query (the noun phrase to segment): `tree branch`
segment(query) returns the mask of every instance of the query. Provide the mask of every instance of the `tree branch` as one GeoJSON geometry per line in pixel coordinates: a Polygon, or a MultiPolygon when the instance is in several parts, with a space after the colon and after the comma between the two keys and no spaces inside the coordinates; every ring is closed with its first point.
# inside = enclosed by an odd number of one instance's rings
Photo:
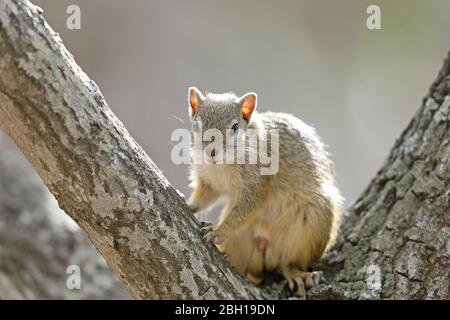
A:
{"type": "Polygon", "coordinates": [[[122,283],[113,275],[104,260],[79,228],[75,228],[70,220],[58,207],[55,201],[33,169],[7,137],[0,130],[0,299],[130,299],[129,295],[122,283]],[[76,265],[81,269],[81,290],[70,290],[67,286],[67,282],[73,273],[67,274],[67,268],[72,265],[76,265]]]}
{"type": "MultiPolygon", "coordinates": [[[[280,292],[270,292],[270,287],[256,288],[234,273],[217,250],[201,241],[198,226],[184,201],[133,139],[108,107],[97,86],[79,68],[56,35],[45,22],[38,9],[27,1],[0,0],[0,125],[12,138],[32,164],[64,210],[82,227],[113,270],[136,298],[277,298],[280,292]]],[[[315,265],[325,271],[328,282],[308,291],[308,298],[448,298],[449,226],[450,146],[449,142],[450,96],[449,63],[447,59],[427,98],[393,149],[385,164],[352,209],[344,224],[341,238],[335,250],[315,265]]]]}
{"type": "Polygon", "coordinates": [[[396,142],[382,168],[350,210],[350,214],[344,224],[340,241],[332,253],[317,265],[326,270],[331,284],[318,287],[310,292],[310,296],[315,298],[428,299],[449,299],[450,212],[450,52],[422,105],[400,137],[396,142]]]}
{"type": "Polygon", "coordinates": [[[20,148],[58,201],[60,207],[84,229],[95,246],[105,258],[113,271],[125,284],[135,298],[197,299],[202,298],[263,298],[262,293],[233,272],[220,254],[210,245],[206,246],[201,239],[198,226],[184,200],[170,184],[151,160],[137,144],[109,108],[95,83],[80,69],[57,35],[44,20],[39,9],[27,1],[0,0],[0,125],[20,148]]]}

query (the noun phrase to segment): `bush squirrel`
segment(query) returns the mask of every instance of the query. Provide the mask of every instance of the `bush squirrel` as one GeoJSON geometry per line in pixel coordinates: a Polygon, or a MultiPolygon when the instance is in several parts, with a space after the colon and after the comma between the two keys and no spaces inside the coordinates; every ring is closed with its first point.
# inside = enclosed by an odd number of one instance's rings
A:
{"type": "MultiPolygon", "coordinates": [[[[190,177],[193,192],[188,203],[194,215],[220,202],[225,204],[216,229],[209,225],[203,225],[204,239],[217,245],[218,249],[227,255],[232,266],[254,284],[260,284],[269,272],[278,271],[287,279],[290,288],[295,294],[304,295],[306,289],[318,284],[320,276],[318,271],[308,272],[309,265],[316,260],[334,244],[340,224],[343,199],[336,185],[333,165],[315,130],[291,114],[268,112],[260,113],[256,112],[257,98],[256,93],[248,93],[240,98],[231,93],[203,95],[196,87],[190,87],[188,93],[189,111],[193,126],[192,132],[202,133],[209,129],[216,129],[224,136],[239,134],[245,140],[246,133],[253,129],[257,134],[267,136],[266,141],[270,143],[269,131],[276,129],[279,135],[278,172],[272,175],[262,175],[260,171],[261,163],[252,164],[244,163],[221,163],[215,162],[221,153],[233,148],[225,141],[217,143],[212,149],[206,140],[201,142],[202,149],[196,151],[193,147],[191,151],[208,159],[203,163],[192,163],[190,177]]],[[[252,152],[255,148],[246,147],[245,151],[252,152]]]]}

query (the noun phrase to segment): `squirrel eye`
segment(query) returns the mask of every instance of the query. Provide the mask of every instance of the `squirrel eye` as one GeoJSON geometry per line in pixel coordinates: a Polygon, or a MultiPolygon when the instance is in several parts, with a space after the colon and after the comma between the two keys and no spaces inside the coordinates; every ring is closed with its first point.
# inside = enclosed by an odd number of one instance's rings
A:
{"type": "Polygon", "coordinates": [[[234,123],[232,127],[233,132],[236,133],[239,129],[239,124],[238,123],[234,123]]]}

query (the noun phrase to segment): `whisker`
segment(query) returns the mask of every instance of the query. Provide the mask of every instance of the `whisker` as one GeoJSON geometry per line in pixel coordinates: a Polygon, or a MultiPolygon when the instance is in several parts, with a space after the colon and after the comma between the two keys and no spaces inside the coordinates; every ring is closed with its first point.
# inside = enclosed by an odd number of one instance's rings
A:
{"type": "Polygon", "coordinates": [[[186,125],[185,121],[181,118],[177,116],[173,116],[173,118],[185,125],[186,125]]]}

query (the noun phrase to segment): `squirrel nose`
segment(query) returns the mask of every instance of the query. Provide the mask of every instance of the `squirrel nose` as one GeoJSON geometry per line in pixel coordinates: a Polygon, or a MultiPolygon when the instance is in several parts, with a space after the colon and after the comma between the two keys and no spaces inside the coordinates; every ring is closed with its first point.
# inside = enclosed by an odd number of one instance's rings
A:
{"type": "Polygon", "coordinates": [[[213,148],[210,153],[211,157],[214,157],[216,154],[216,150],[213,148]]]}

